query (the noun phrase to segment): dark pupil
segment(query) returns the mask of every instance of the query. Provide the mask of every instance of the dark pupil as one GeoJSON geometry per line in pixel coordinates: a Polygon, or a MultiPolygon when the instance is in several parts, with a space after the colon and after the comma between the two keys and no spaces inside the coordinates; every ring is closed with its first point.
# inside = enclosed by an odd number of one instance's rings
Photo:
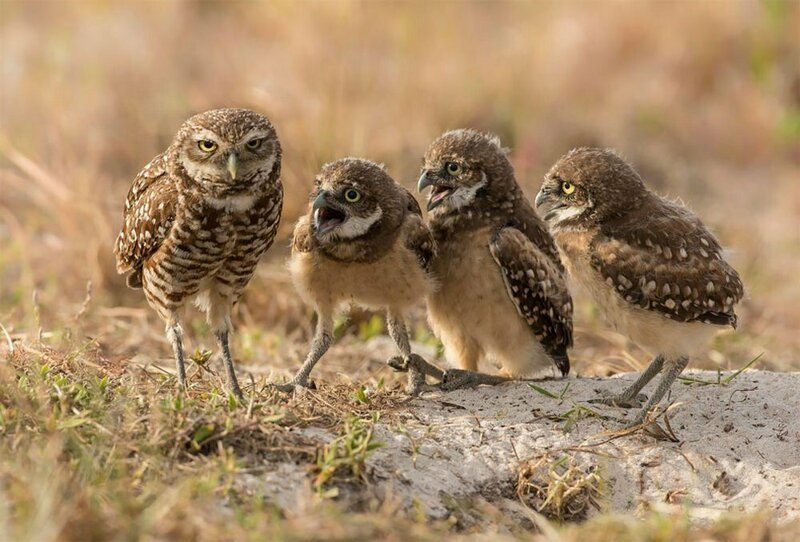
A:
{"type": "Polygon", "coordinates": [[[448,169],[451,173],[455,173],[456,172],[458,168],[457,164],[453,163],[449,163],[451,164],[448,164],[448,169]]]}
{"type": "Polygon", "coordinates": [[[211,141],[205,140],[202,142],[202,146],[206,149],[207,149],[211,148],[213,144],[211,141]]]}
{"type": "Polygon", "coordinates": [[[258,146],[260,142],[261,141],[257,139],[255,140],[251,140],[248,144],[249,147],[254,148],[258,146]]]}
{"type": "Polygon", "coordinates": [[[358,198],[357,197],[357,195],[355,191],[351,190],[347,192],[347,198],[351,200],[358,198]]]}

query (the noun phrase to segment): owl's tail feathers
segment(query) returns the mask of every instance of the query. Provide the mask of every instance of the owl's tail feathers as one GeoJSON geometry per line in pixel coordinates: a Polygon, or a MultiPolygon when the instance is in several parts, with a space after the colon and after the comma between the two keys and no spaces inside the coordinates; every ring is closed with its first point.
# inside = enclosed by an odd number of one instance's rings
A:
{"type": "Polygon", "coordinates": [[[554,363],[560,372],[562,376],[567,376],[569,372],[570,368],[570,362],[566,346],[560,346],[555,348],[551,351],[549,353],[554,363]]]}
{"type": "Polygon", "coordinates": [[[140,289],[143,287],[142,276],[142,268],[135,268],[126,278],[126,284],[129,288],[136,289],[140,289]]]}

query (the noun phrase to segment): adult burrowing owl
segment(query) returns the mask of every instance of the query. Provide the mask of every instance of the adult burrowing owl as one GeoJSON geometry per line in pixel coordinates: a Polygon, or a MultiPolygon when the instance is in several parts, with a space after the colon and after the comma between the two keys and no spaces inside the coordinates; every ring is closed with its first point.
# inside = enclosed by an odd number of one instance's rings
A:
{"type": "Polygon", "coordinates": [[[723,259],[721,245],[696,216],[680,204],[666,200],[647,189],[639,175],[623,160],[611,151],[580,147],[570,152],[559,160],[546,176],[535,202],[550,228],[570,272],[589,292],[612,325],[656,357],[636,382],[619,396],[601,401],[620,406],[634,406],[639,391],[666,366],[665,372],[655,392],[635,419],[634,425],[641,423],[649,409],[660,401],[688,362],[688,355],[722,326],[736,326],[734,306],[743,296],[743,287],[737,272],[723,259]]]}
{"type": "Polygon", "coordinates": [[[280,219],[283,196],[280,180],[281,149],[276,132],[268,119],[252,111],[241,109],[218,109],[193,116],[182,125],[169,148],[150,162],[137,176],[127,196],[123,217],[124,223],[115,245],[118,273],[131,272],[127,279],[128,286],[143,289],[148,302],[166,322],[167,336],[174,350],[180,384],[186,386],[180,315],[187,301],[194,298],[197,306],[204,311],[221,348],[231,389],[239,398],[243,397],[235,375],[229,348],[230,315],[232,306],[238,299],[252,276],[260,257],[272,244],[280,219]]]}
{"type": "Polygon", "coordinates": [[[432,237],[423,223],[419,206],[411,194],[391,178],[381,166],[364,159],[345,158],[324,166],[315,181],[309,213],[298,221],[294,233],[290,268],[296,287],[305,300],[316,309],[318,321],[310,352],[299,371],[290,382],[278,387],[286,391],[298,386],[307,386],[310,371],[333,342],[333,322],[336,311],[343,305],[352,303],[375,309],[386,310],[388,328],[402,355],[401,361],[390,360],[393,367],[410,371],[409,392],[416,393],[423,389],[425,373],[441,378],[441,373],[411,352],[404,315],[433,288],[427,270],[435,249],[432,237]]]}
{"type": "Polygon", "coordinates": [[[438,247],[432,268],[440,287],[428,295],[429,319],[434,331],[444,344],[448,360],[457,362],[462,369],[447,371],[443,389],[501,381],[506,379],[475,373],[480,359],[485,358],[498,362],[510,377],[530,376],[554,364],[563,376],[570,370],[567,348],[571,346],[572,328],[572,304],[555,245],[515,180],[513,169],[497,138],[469,130],[457,130],[443,134],[427,149],[418,188],[432,187],[427,207],[430,212],[428,223],[438,247]]]}

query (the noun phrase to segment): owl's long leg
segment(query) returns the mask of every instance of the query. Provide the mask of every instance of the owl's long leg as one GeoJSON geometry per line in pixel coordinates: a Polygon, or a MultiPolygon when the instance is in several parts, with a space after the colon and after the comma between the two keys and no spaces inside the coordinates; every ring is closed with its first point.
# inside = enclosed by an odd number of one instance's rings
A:
{"type": "MultiPolygon", "coordinates": [[[[414,397],[423,391],[429,391],[436,388],[427,385],[425,379],[428,374],[440,379],[442,378],[442,371],[430,364],[419,355],[412,353],[407,329],[404,321],[401,317],[390,312],[387,318],[387,327],[390,335],[399,349],[405,366],[409,372],[407,392],[414,397]]],[[[394,368],[398,368],[395,357],[386,362],[394,368]]]]}
{"type": "Polygon", "coordinates": [[[278,389],[285,392],[293,391],[297,387],[309,387],[309,376],[315,365],[327,351],[333,342],[333,319],[331,315],[318,314],[318,322],[315,335],[312,341],[311,348],[302,366],[291,380],[284,384],[279,384],[273,385],[278,389]]]}
{"type": "Polygon", "coordinates": [[[590,400],[591,403],[604,404],[624,408],[635,408],[641,406],[641,402],[638,397],[640,392],[662,369],[664,362],[664,357],[660,354],[655,357],[647,368],[642,373],[635,382],[620,394],[590,400]]]}
{"type": "Polygon", "coordinates": [[[244,396],[239,385],[235,372],[229,344],[229,335],[232,328],[231,315],[233,300],[222,284],[218,284],[207,293],[207,305],[206,309],[208,322],[214,333],[221,351],[226,371],[228,384],[231,390],[240,401],[244,401],[244,396]]]}
{"type": "Polygon", "coordinates": [[[232,391],[238,400],[242,401],[244,400],[244,396],[238,383],[234,368],[229,346],[229,331],[227,330],[215,332],[215,334],[222,353],[226,369],[228,383],[232,391]]]}
{"type": "Polygon", "coordinates": [[[630,427],[640,425],[644,420],[650,409],[658,403],[670,389],[676,379],[687,366],[689,360],[687,356],[683,356],[666,362],[667,367],[656,389],[652,395],[630,424],[627,425],[630,427]]]}
{"type": "Polygon", "coordinates": [[[166,329],[167,338],[172,347],[175,358],[179,384],[181,388],[185,390],[187,388],[184,355],[182,343],[182,329],[179,323],[176,319],[170,319],[167,324],[166,329]]]}

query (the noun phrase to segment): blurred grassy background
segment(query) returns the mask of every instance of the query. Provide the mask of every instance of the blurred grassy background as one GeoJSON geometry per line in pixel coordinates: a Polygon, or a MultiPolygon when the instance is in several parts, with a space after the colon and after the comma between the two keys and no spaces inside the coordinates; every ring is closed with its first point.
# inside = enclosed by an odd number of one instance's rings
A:
{"type": "MultiPolygon", "coordinates": [[[[532,197],[549,165],[577,144],[615,147],[631,160],[654,189],[687,202],[717,232],[749,289],[737,333],[724,333],[695,366],[740,366],[765,351],[759,366],[786,370],[800,367],[800,2],[560,2],[556,3],[366,2],[20,2],[4,0],[0,9],[0,321],[14,338],[34,337],[42,328],[44,339],[55,343],[66,336],[96,340],[107,358],[125,360],[135,355],[170,357],[161,326],[138,291],[129,291],[114,270],[112,248],[126,191],[137,171],[168,144],[181,122],[193,113],[222,106],[248,107],[267,114],[276,125],[284,148],[283,180],[288,195],[280,234],[237,312],[236,351],[245,364],[290,366],[303,354],[310,315],[291,288],[283,266],[292,225],[304,208],[313,175],[322,163],[348,154],[384,161],[396,179],[412,188],[426,145],[445,129],[471,127],[496,132],[510,149],[519,180],[532,197]]],[[[645,362],[643,354],[606,330],[588,302],[578,300],[575,366],[583,374],[635,369],[645,362]]],[[[198,317],[199,341],[212,345],[198,317]]],[[[360,341],[356,331],[343,340],[360,341]]]]}

